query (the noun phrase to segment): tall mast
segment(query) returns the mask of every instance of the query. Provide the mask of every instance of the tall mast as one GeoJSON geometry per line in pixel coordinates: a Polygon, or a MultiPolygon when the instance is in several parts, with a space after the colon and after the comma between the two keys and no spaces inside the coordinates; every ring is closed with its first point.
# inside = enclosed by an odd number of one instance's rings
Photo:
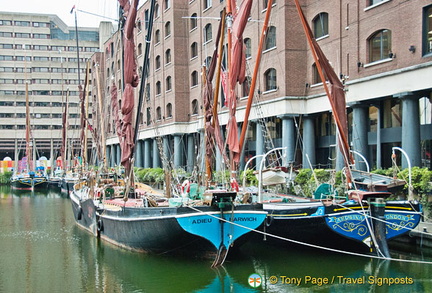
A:
{"type": "Polygon", "coordinates": [[[95,64],[95,69],[97,88],[97,93],[98,103],[99,115],[98,115],[100,134],[101,150],[100,148],[102,155],[101,155],[103,162],[103,166],[102,170],[104,173],[107,169],[106,148],[105,143],[106,145],[105,138],[105,131],[103,105],[101,88],[101,84],[99,74],[99,64],[95,64]]]}
{"type": "Polygon", "coordinates": [[[241,133],[239,145],[241,152],[243,149],[246,133],[248,126],[248,121],[252,105],[258,71],[262,55],[262,50],[264,42],[266,38],[269,20],[272,7],[272,0],[269,0],[268,3],[264,23],[262,28],[260,40],[258,49],[257,54],[257,59],[255,65],[252,79],[248,97],[247,104],[245,112],[245,116],[241,133]]]}

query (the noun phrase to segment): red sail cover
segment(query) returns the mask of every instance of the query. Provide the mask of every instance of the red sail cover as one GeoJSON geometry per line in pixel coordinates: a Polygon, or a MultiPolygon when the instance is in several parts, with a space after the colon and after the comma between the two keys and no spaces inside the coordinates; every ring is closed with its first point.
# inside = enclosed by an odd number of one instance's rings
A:
{"type": "Polygon", "coordinates": [[[221,21],[218,31],[217,37],[215,42],[216,44],[212,58],[208,70],[207,74],[205,76],[205,84],[203,90],[203,100],[205,112],[205,126],[206,134],[205,149],[206,155],[209,161],[211,161],[213,157],[215,144],[217,145],[225,161],[228,162],[225,151],[224,152],[224,147],[218,116],[213,116],[213,103],[214,95],[213,91],[212,82],[214,75],[216,67],[218,52],[219,40],[221,36],[221,21]],[[214,128],[212,122],[214,120],[214,128]]]}
{"type": "Polygon", "coordinates": [[[138,0],[133,0],[131,6],[128,0],[119,0],[119,4],[123,8],[126,19],[126,23],[124,29],[124,81],[125,87],[123,93],[121,109],[122,117],[122,124],[121,137],[119,138],[122,155],[121,156],[121,163],[125,168],[128,175],[131,166],[131,162],[130,160],[134,146],[133,138],[134,130],[132,125],[133,115],[133,111],[135,106],[134,95],[134,89],[139,83],[139,78],[137,72],[137,64],[134,52],[135,47],[133,31],[134,29],[136,16],[137,14],[138,0]]]}
{"type": "Polygon", "coordinates": [[[347,168],[352,161],[349,149],[348,136],[348,126],[346,112],[346,104],[344,86],[330,64],[330,63],[314,38],[312,31],[298,2],[298,0],[294,0],[307,37],[310,48],[314,56],[317,68],[321,72],[325,80],[323,80],[324,84],[331,106],[333,112],[333,116],[338,130],[339,146],[340,150],[343,154],[345,163],[347,168]],[[329,93],[327,90],[326,81],[331,85],[329,93]]]}
{"type": "Polygon", "coordinates": [[[227,95],[229,111],[229,119],[227,127],[228,128],[227,143],[231,152],[233,153],[233,159],[235,162],[239,162],[241,151],[239,145],[237,121],[235,115],[236,113],[237,99],[235,95],[235,89],[237,82],[243,83],[245,79],[245,65],[246,61],[245,52],[245,47],[243,41],[243,34],[248,18],[249,18],[252,5],[252,0],[247,0],[242,2],[240,7],[235,17],[232,27],[232,32],[231,39],[232,37],[231,61],[229,65],[229,90],[227,95]]]}

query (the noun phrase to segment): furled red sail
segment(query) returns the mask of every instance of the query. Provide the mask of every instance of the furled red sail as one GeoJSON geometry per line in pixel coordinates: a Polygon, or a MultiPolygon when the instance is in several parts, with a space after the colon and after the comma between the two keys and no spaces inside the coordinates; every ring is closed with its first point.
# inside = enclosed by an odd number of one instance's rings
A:
{"type": "Polygon", "coordinates": [[[229,120],[227,125],[228,131],[227,138],[227,142],[229,149],[232,153],[234,162],[239,162],[240,156],[240,152],[237,123],[235,115],[236,115],[237,99],[235,95],[235,89],[237,82],[243,83],[245,79],[245,65],[246,61],[245,52],[245,47],[243,41],[243,34],[247,21],[249,17],[252,5],[252,0],[247,0],[242,2],[233,22],[231,38],[232,38],[231,59],[229,66],[229,90],[227,95],[229,111],[229,120]]]}
{"type": "MultiPolygon", "coordinates": [[[[205,129],[206,133],[205,148],[206,155],[208,162],[211,162],[213,155],[215,142],[221,152],[225,161],[228,162],[224,148],[218,117],[218,116],[213,114],[217,112],[215,112],[214,105],[214,99],[215,99],[213,91],[212,82],[215,73],[216,65],[218,58],[218,51],[219,41],[222,36],[221,36],[223,21],[221,21],[218,32],[215,49],[207,72],[204,76],[205,82],[202,95],[203,95],[203,100],[205,115],[205,129]]],[[[211,172],[209,172],[208,176],[211,176],[211,172]]]]}
{"type": "Polygon", "coordinates": [[[135,24],[136,15],[137,15],[138,0],[133,0],[131,6],[128,0],[119,0],[119,4],[123,8],[126,19],[126,23],[124,29],[124,85],[125,87],[123,91],[121,110],[122,116],[122,128],[120,140],[120,145],[122,154],[121,157],[121,164],[126,168],[127,174],[131,167],[131,162],[130,160],[134,146],[134,130],[132,125],[133,119],[133,111],[135,106],[134,95],[134,89],[139,83],[139,78],[137,72],[137,65],[134,52],[135,46],[133,32],[135,24]]]}

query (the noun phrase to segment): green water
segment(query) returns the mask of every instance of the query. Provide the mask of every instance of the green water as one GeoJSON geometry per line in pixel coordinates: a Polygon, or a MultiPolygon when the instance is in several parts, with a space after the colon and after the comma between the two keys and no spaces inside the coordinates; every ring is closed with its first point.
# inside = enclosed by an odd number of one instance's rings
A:
{"type": "MultiPolygon", "coordinates": [[[[69,198],[53,190],[41,193],[22,192],[14,194],[6,187],[0,187],[0,292],[312,292],[432,292],[432,264],[409,263],[381,261],[314,250],[302,250],[298,248],[276,248],[265,245],[245,245],[240,253],[230,259],[223,267],[216,270],[210,268],[211,260],[202,260],[162,255],[150,255],[135,253],[120,249],[99,240],[75,226],[69,198]],[[259,274],[261,278],[261,285],[255,289],[248,284],[251,274],[259,274]],[[404,284],[387,284],[390,282],[406,283],[404,284]]],[[[393,251],[393,258],[414,259],[432,262],[431,252],[424,249],[422,253],[400,252],[393,251]]]]}

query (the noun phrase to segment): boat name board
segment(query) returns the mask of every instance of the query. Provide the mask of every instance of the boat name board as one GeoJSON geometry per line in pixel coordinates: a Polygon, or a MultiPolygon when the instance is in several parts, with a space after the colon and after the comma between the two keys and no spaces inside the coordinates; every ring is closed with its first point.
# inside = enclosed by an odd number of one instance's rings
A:
{"type": "MultiPolygon", "coordinates": [[[[255,217],[236,217],[231,221],[236,222],[253,222],[257,221],[257,218],[255,217]]],[[[204,218],[200,219],[196,219],[192,220],[192,224],[205,224],[212,223],[213,219],[211,218],[204,218]]]]}

